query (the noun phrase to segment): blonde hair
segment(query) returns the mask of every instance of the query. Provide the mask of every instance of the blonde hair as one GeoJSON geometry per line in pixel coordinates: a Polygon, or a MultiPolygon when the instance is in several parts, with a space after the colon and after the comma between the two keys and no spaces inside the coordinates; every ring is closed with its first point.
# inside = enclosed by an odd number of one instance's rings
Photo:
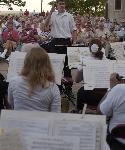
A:
{"type": "Polygon", "coordinates": [[[49,57],[45,50],[41,48],[32,48],[26,55],[24,62],[24,64],[23,68],[21,72],[21,75],[25,77],[28,82],[30,86],[30,90],[32,90],[29,92],[33,93],[33,91],[37,86],[41,86],[41,87],[45,88],[49,86],[50,82],[55,82],[55,77],[51,64],[49,57]]]}

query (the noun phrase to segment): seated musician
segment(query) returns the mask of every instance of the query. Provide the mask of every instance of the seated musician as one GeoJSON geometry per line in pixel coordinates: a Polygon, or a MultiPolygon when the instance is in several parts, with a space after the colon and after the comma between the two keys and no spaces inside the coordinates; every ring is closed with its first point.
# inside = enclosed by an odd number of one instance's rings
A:
{"type": "Polygon", "coordinates": [[[125,85],[124,83],[125,81],[123,77],[118,75],[117,73],[112,73],[110,77],[110,89],[103,98],[100,103],[98,107],[98,113],[101,114],[105,115],[110,118],[108,129],[107,141],[109,145],[111,150],[124,150],[125,148],[125,85]]]}
{"type": "Polygon", "coordinates": [[[60,112],[61,110],[61,98],[60,93],[58,87],[55,82],[55,77],[51,64],[49,57],[45,50],[41,48],[32,48],[26,55],[24,62],[24,65],[22,69],[21,74],[13,78],[9,83],[8,92],[8,100],[12,108],[12,109],[19,110],[34,110],[43,111],[60,112]]]}
{"type": "MultiPolygon", "coordinates": [[[[99,102],[104,95],[107,89],[95,89],[91,91],[87,90],[84,90],[84,87],[82,87],[78,90],[77,97],[77,109],[78,111],[82,110],[85,103],[88,105],[93,106],[97,106],[99,102]]],[[[92,54],[85,59],[94,60],[102,60],[106,58],[103,56],[102,47],[101,41],[97,39],[92,39],[94,40],[91,40],[89,48],[90,48],[90,52],[92,54]]],[[[82,66],[78,66],[77,72],[75,80],[77,82],[79,82],[83,80],[83,71],[82,66]]]]}

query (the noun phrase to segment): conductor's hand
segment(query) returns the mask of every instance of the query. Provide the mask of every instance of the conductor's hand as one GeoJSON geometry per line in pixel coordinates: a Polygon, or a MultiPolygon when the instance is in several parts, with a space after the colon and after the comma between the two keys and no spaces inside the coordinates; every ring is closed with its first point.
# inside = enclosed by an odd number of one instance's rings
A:
{"type": "Polygon", "coordinates": [[[110,88],[112,88],[118,84],[119,84],[123,83],[119,80],[118,80],[117,76],[119,76],[119,74],[117,73],[112,73],[110,77],[110,88]]]}
{"type": "Polygon", "coordinates": [[[50,12],[51,15],[55,10],[55,4],[54,3],[51,9],[50,12]]]}

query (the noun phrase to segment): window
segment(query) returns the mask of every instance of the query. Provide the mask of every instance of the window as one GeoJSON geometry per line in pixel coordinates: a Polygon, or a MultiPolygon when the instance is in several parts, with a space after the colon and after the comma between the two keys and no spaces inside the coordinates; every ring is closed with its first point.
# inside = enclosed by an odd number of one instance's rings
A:
{"type": "Polygon", "coordinates": [[[122,4],[121,0],[115,0],[115,10],[121,10],[122,6],[122,4]]]}

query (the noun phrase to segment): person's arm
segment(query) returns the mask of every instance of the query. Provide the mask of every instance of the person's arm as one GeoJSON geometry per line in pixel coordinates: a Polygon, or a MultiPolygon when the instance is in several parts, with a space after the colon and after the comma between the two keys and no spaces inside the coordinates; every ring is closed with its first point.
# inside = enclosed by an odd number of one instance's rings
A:
{"type": "Polygon", "coordinates": [[[27,39],[29,35],[26,35],[22,33],[20,35],[20,41],[23,42],[27,39]]]}
{"type": "Polygon", "coordinates": [[[14,109],[14,102],[12,90],[12,87],[9,83],[8,90],[8,102],[12,109],[14,109]]]}
{"type": "Polygon", "coordinates": [[[72,15],[70,15],[69,20],[70,18],[69,23],[70,30],[72,34],[72,43],[75,44],[76,44],[77,38],[77,31],[76,24],[72,15]]]}
{"type": "Polygon", "coordinates": [[[83,79],[83,69],[79,70],[78,68],[76,71],[75,82],[78,83],[82,81],[83,79]]]}
{"type": "Polygon", "coordinates": [[[75,29],[72,34],[72,41],[73,45],[75,45],[77,40],[77,31],[75,29]]]}
{"type": "Polygon", "coordinates": [[[100,102],[97,108],[97,113],[100,114],[104,114],[108,116],[109,116],[113,113],[111,113],[113,105],[112,104],[115,99],[116,97],[117,99],[117,94],[115,97],[115,95],[117,92],[115,88],[112,87],[114,87],[118,84],[121,84],[121,80],[120,82],[117,78],[118,73],[117,75],[117,73],[113,73],[112,75],[111,73],[110,80],[110,88],[106,94],[104,96],[100,102]]]}
{"type": "Polygon", "coordinates": [[[51,90],[52,94],[53,94],[52,101],[50,108],[50,111],[53,112],[61,112],[61,98],[59,89],[57,85],[54,85],[51,90]]]}
{"type": "Polygon", "coordinates": [[[49,25],[52,13],[55,11],[55,5],[53,5],[48,16],[47,17],[45,21],[45,26],[48,26],[49,25]]]}
{"type": "Polygon", "coordinates": [[[103,97],[98,105],[97,110],[97,114],[103,115],[103,114],[100,109],[100,105],[106,98],[110,90],[109,89],[103,97]]]}

